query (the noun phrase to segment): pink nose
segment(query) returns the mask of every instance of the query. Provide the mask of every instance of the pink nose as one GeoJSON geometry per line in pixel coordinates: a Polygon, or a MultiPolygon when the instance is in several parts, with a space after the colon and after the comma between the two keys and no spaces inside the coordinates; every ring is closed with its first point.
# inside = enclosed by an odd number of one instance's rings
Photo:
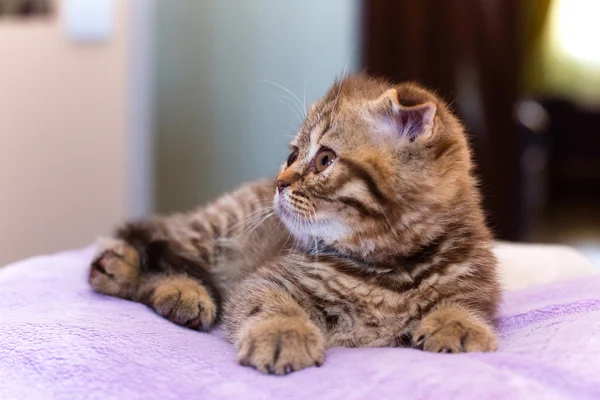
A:
{"type": "Polygon", "coordinates": [[[282,180],[279,180],[275,183],[277,183],[277,188],[279,193],[281,193],[286,187],[290,186],[290,183],[286,181],[282,180]]]}

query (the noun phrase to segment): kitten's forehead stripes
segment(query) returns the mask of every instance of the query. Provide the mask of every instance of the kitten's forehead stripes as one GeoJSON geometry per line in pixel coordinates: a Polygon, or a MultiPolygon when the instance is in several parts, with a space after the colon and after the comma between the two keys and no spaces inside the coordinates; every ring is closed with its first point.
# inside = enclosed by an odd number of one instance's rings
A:
{"type": "Polygon", "coordinates": [[[292,142],[292,144],[301,147],[307,147],[311,145],[311,138],[317,133],[320,135],[314,143],[318,143],[323,134],[330,129],[332,118],[332,111],[327,109],[318,112],[319,114],[318,118],[313,122],[309,119],[305,119],[306,126],[302,126],[292,142]],[[322,125],[323,129],[317,129],[322,125]]]}
{"type": "Polygon", "coordinates": [[[331,127],[331,118],[327,118],[321,122],[317,124],[311,129],[308,131],[309,139],[309,145],[311,149],[311,153],[318,150],[320,147],[319,143],[323,136],[328,132],[331,127]]]}
{"type": "Polygon", "coordinates": [[[331,130],[332,124],[332,119],[330,116],[325,122],[323,129],[319,132],[317,137],[315,141],[315,145],[319,145],[320,142],[325,135],[331,130]]]}

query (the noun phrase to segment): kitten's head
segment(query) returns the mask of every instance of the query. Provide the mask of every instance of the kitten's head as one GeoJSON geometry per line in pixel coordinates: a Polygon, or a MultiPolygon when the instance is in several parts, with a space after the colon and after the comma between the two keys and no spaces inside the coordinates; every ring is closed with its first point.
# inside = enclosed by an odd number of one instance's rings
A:
{"type": "Polygon", "coordinates": [[[335,83],[324,97],[311,106],[307,116],[291,144],[291,151],[278,176],[274,205],[277,213],[295,237],[307,242],[316,239],[325,244],[366,256],[382,249],[393,248],[398,251],[408,251],[438,234],[453,207],[465,207],[457,199],[469,203],[474,195],[469,151],[462,127],[440,99],[428,91],[414,84],[391,85],[387,82],[360,75],[348,77],[335,83]]]}

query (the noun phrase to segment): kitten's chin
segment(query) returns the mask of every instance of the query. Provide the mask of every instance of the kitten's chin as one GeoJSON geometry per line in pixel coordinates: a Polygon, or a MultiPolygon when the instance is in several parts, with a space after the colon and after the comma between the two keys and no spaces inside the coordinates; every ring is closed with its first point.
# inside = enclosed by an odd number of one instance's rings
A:
{"type": "Polygon", "coordinates": [[[275,205],[275,211],[276,213],[284,222],[288,220],[294,220],[298,221],[304,217],[301,214],[296,212],[292,210],[281,202],[277,202],[275,205]]]}
{"type": "Polygon", "coordinates": [[[307,222],[307,218],[299,212],[295,211],[285,204],[285,202],[280,200],[279,201],[275,200],[275,212],[278,216],[284,223],[293,234],[299,229],[300,229],[300,225],[305,225],[307,222]]]}
{"type": "Polygon", "coordinates": [[[275,212],[293,235],[301,241],[308,243],[313,239],[321,239],[330,242],[342,240],[348,236],[350,231],[346,224],[326,216],[316,216],[312,218],[308,218],[304,215],[292,209],[281,201],[275,201],[275,212]]]}

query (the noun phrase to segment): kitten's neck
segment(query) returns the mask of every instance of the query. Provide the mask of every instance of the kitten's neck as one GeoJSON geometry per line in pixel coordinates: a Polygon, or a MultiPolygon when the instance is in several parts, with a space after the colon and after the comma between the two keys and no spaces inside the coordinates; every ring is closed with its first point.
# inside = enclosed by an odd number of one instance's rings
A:
{"type": "Polygon", "coordinates": [[[319,256],[332,256],[337,258],[350,260],[357,264],[362,264],[369,267],[379,269],[393,269],[402,268],[407,270],[414,266],[425,262],[435,255],[445,238],[441,237],[421,246],[411,253],[399,253],[391,250],[385,251],[384,249],[365,255],[358,251],[342,247],[331,246],[326,244],[322,241],[316,241],[315,244],[307,249],[308,254],[318,259],[319,256]]]}
{"type": "Polygon", "coordinates": [[[431,240],[422,244],[417,244],[411,248],[398,246],[377,246],[361,243],[365,246],[358,246],[346,245],[339,243],[329,244],[322,240],[313,240],[306,248],[307,254],[317,259],[321,256],[335,257],[342,259],[351,260],[358,264],[360,264],[374,268],[391,268],[395,269],[399,267],[407,269],[412,265],[420,264],[433,256],[438,250],[440,245],[444,240],[443,233],[431,240]]]}

